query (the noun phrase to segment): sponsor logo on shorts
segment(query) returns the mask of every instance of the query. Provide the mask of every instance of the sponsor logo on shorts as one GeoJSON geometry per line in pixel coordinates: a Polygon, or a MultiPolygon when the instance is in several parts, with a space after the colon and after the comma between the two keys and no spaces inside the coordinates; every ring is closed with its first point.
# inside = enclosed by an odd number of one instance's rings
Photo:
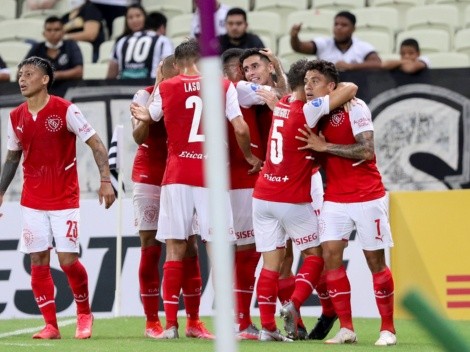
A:
{"type": "Polygon", "coordinates": [[[236,236],[237,240],[247,238],[254,237],[254,230],[250,230],[246,231],[240,231],[236,232],[236,236]]]}
{"type": "Polygon", "coordinates": [[[62,127],[63,123],[61,118],[57,115],[50,115],[52,116],[48,116],[45,121],[45,125],[46,129],[50,132],[55,132],[59,131],[62,127]]]}
{"type": "Polygon", "coordinates": [[[30,230],[26,229],[24,229],[22,234],[24,243],[26,246],[30,246],[32,243],[34,238],[33,234],[30,230]]]}
{"type": "Polygon", "coordinates": [[[156,221],[157,220],[158,210],[157,212],[157,207],[153,205],[150,205],[146,207],[143,212],[144,217],[144,221],[145,221],[148,223],[152,223],[156,221]]]}
{"type": "Polygon", "coordinates": [[[301,245],[309,243],[317,240],[318,239],[318,235],[315,233],[299,238],[297,238],[293,239],[296,245],[301,245]]]}

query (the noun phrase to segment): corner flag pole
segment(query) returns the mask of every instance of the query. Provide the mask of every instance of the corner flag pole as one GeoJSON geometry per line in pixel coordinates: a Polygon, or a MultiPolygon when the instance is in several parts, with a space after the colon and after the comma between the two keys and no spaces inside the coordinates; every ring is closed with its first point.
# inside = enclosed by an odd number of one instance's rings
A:
{"type": "Polygon", "coordinates": [[[116,168],[118,172],[117,202],[118,209],[117,210],[117,222],[116,245],[116,276],[115,280],[116,284],[115,293],[115,309],[114,314],[117,318],[121,313],[121,287],[122,265],[122,211],[123,179],[122,166],[123,168],[123,151],[121,149],[123,145],[123,125],[118,125],[116,128],[117,139],[116,168]]]}
{"type": "Polygon", "coordinates": [[[226,197],[228,188],[228,162],[226,140],[226,120],[224,110],[224,98],[222,82],[222,70],[218,50],[218,41],[215,35],[214,19],[215,9],[215,0],[198,0],[201,28],[200,42],[202,57],[200,63],[202,78],[202,93],[204,121],[205,147],[205,153],[208,157],[205,161],[205,173],[207,185],[209,189],[209,201],[210,223],[213,231],[212,242],[212,267],[214,276],[215,302],[215,312],[216,352],[235,352],[237,348],[234,332],[233,297],[233,256],[228,239],[228,225],[226,197]]]}

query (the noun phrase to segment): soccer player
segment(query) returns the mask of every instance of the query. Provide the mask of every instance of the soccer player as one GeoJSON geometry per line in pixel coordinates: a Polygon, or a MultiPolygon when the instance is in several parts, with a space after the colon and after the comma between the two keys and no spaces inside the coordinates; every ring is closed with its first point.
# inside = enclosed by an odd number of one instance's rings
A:
{"type": "MultiPolygon", "coordinates": [[[[161,184],[166,163],[167,152],[166,145],[167,136],[163,121],[152,123],[143,122],[132,118],[133,138],[139,146],[135,155],[132,173],[132,179],[134,183],[133,201],[136,225],[138,229],[141,243],[141,254],[139,270],[139,278],[141,299],[146,317],[145,337],[156,338],[163,330],[158,315],[160,283],[160,278],[158,268],[162,247],[160,242],[156,238],[160,202],[161,184]]],[[[159,73],[157,74],[156,87],[162,80],[170,78],[179,73],[173,68],[174,56],[170,54],[158,67],[159,73]]],[[[146,106],[155,87],[150,86],[145,89],[140,90],[134,95],[133,102],[146,106]]]]}
{"type": "MultiPolygon", "coordinates": [[[[183,284],[184,269],[183,262],[187,246],[187,240],[192,231],[193,215],[196,214],[202,241],[211,242],[211,231],[208,210],[208,190],[205,186],[203,174],[203,160],[211,155],[205,155],[203,149],[204,135],[200,130],[203,106],[200,96],[201,78],[196,65],[200,56],[198,43],[194,40],[189,40],[180,44],[175,51],[175,61],[180,74],[173,78],[162,82],[157,88],[154,99],[148,110],[137,104],[130,106],[134,117],[142,121],[159,120],[163,117],[168,136],[168,160],[162,184],[159,223],[157,238],[165,241],[167,253],[164,268],[163,295],[166,320],[166,327],[160,337],[170,339],[178,338],[178,328],[177,315],[179,295],[183,284]]],[[[251,152],[249,129],[241,114],[238,104],[236,91],[231,82],[224,80],[225,96],[225,115],[234,128],[237,141],[247,161],[247,167],[251,165],[250,173],[255,173],[259,171],[262,162],[251,152]]],[[[213,338],[201,321],[187,320],[186,337],[213,338]]],[[[226,202],[227,216],[231,217],[231,210],[228,192],[226,202]]],[[[227,239],[234,240],[233,229],[227,228],[227,239]]]]}
{"type": "Polygon", "coordinates": [[[339,318],[341,328],[334,338],[325,341],[329,344],[355,343],[357,339],[353,326],[350,299],[350,284],[343,263],[344,240],[355,228],[372,276],[376,301],[381,318],[380,336],[375,344],[381,346],[395,345],[396,341],[393,313],[394,284],[392,274],[386,264],[384,249],[393,245],[388,217],[385,190],[376,164],[371,113],[366,104],[360,99],[351,100],[355,94],[356,86],[350,83],[339,83],[339,73],[332,62],[317,60],[309,63],[305,77],[305,87],[307,98],[310,102],[304,109],[307,118],[318,121],[319,136],[308,129],[296,138],[308,143],[300,149],[312,149],[323,154],[322,165],[325,169],[326,177],[325,202],[319,219],[322,223],[320,236],[325,262],[326,278],[329,295],[339,318]],[[343,105],[349,101],[347,108],[343,105]],[[350,94],[340,94],[346,91],[350,94]]]}
{"type": "Polygon", "coordinates": [[[61,98],[47,94],[54,79],[52,64],[44,58],[32,57],[22,61],[18,66],[18,80],[21,93],[27,100],[11,112],[8,124],[8,150],[0,181],[0,206],[3,201],[3,197],[14,176],[23,154],[23,165],[24,179],[21,199],[23,226],[20,242],[20,251],[29,254],[31,259],[31,284],[34,296],[46,324],[44,328],[32,337],[39,339],[61,339],[57,323],[54,295],[54,285],[50,269],[50,253],[54,239],[60,265],[66,275],[77,305],[77,323],[75,338],[80,339],[91,338],[93,318],[90,308],[87,271],[78,259],[80,226],[79,219],[79,189],[76,159],[76,140],[77,136],[91,148],[101,177],[100,187],[98,192],[100,204],[104,201],[106,209],[110,207],[116,198],[111,185],[107,151],[96,132],[86,120],[77,106],[61,98]]]}
{"type": "MultiPolygon", "coordinates": [[[[236,316],[238,327],[237,338],[243,340],[258,340],[259,331],[251,319],[250,309],[255,283],[255,272],[261,255],[256,250],[255,246],[252,216],[252,195],[254,186],[259,174],[249,174],[245,159],[237,144],[235,134],[232,128],[228,128],[229,142],[230,182],[230,195],[236,240],[235,263],[235,283],[234,287],[236,302],[236,316]]],[[[225,77],[233,82],[235,86],[244,78],[239,60],[244,49],[232,48],[225,51],[222,55],[222,60],[225,77]]],[[[261,153],[261,142],[256,121],[256,107],[245,108],[241,107],[242,114],[250,129],[251,146],[253,153],[260,158],[265,158],[261,153]]]]}
{"type": "Polygon", "coordinates": [[[298,338],[299,312],[300,306],[311,294],[323,270],[323,262],[317,228],[317,220],[311,202],[311,178],[313,162],[311,153],[298,150],[301,146],[294,136],[305,123],[313,127],[312,122],[304,117],[303,110],[305,96],[303,84],[305,60],[300,60],[291,66],[288,76],[288,81],[293,93],[282,98],[276,105],[273,112],[273,117],[265,163],[255,186],[253,196],[253,219],[257,252],[262,252],[263,260],[263,267],[258,279],[257,292],[262,329],[259,336],[260,341],[293,341],[280,334],[276,326],[275,317],[276,302],[280,272],[285,253],[285,237],[289,236],[302,253],[304,260],[295,280],[295,288],[289,300],[281,309],[281,315],[285,321],[285,329],[292,338],[298,338]]]}

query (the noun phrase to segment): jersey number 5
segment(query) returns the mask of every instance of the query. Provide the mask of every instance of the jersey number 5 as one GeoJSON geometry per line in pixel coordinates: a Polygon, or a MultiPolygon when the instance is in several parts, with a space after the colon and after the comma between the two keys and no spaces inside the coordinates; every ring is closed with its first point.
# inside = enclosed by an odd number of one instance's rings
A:
{"type": "Polygon", "coordinates": [[[202,111],[202,99],[198,96],[191,96],[186,99],[185,105],[186,109],[194,109],[194,112],[192,121],[191,128],[188,140],[189,143],[194,142],[205,142],[205,135],[198,133],[201,121],[202,111]]]}
{"type": "Polygon", "coordinates": [[[279,127],[283,128],[284,120],[276,119],[273,121],[271,138],[270,149],[270,159],[273,164],[278,164],[282,162],[283,158],[283,136],[278,130],[279,127]]]}

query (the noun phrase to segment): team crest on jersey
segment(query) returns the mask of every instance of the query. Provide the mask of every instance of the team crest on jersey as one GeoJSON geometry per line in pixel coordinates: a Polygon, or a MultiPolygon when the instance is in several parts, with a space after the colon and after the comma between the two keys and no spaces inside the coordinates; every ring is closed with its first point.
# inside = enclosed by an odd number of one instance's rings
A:
{"type": "Polygon", "coordinates": [[[26,229],[24,229],[22,234],[23,238],[24,244],[28,247],[32,244],[33,240],[34,237],[32,232],[30,230],[26,229]]]}
{"type": "Polygon", "coordinates": [[[322,98],[316,98],[312,100],[311,104],[315,107],[319,107],[323,104],[323,100],[325,99],[322,98]]]}
{"type": "Polygon", "coordinates": [[[61,118],[57,115],[51,115],[46,118],[45,125],[46,129],[50,132],[55,132],[59,131],[62,127],[63,123],[61,118]]]}
{"type": "Polygon", "coordinates": [[[156,206],[150,205],[151,206],[147,206],[144,210],[144,220],[149,223],[152,223],[156,221],[157,216],[158,212],[156,206]]]}
{"type": "Polygon", "coordinates": [[[344,112],[342,111],[338,112],[337,112],[331,115],[331,124],[334,126],[332,127],[337,127],[341,125],[344,120],[345,116],[344,112]]]}

